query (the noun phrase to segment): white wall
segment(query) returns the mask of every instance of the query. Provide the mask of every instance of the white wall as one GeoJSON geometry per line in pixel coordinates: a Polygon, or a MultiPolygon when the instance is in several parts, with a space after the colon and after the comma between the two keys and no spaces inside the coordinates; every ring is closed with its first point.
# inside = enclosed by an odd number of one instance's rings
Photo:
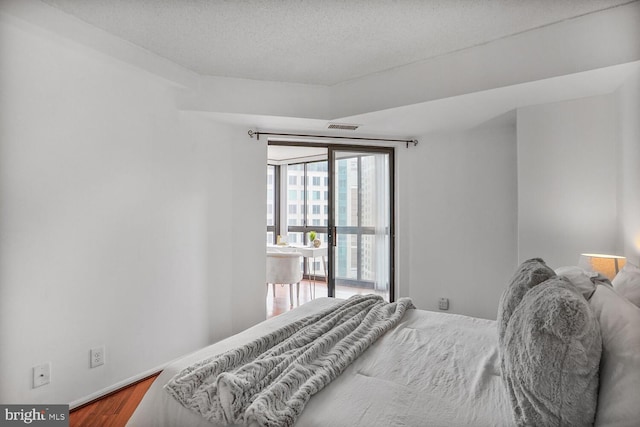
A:
{"type": "MultiPolygon", "coordinates": [[[[231,287],[233,307],[232,312],[232,332],[236,333],[266,318],[266,286],[265,282],[266,268],[265,236],[266,230],[266,199],[267,185],[266,181],[267,147],[265,139],[258,141],[247,137],[246,129],[242,128],[237,136],[244,136],[233,141],[231,158],[233,163],[231,179],[233,207],[232,230],[231,240],[221,243],[230,245],[233,276],[231,287]]],[[[229,176],[225,181],[221,181],[219,185],[229,185],[229,176]]]]}
{"type": "Polygon", "coordinates": [[[264,259],[263,245],[238,249],[249,235],[262,244],[264,232],[264,198],[254,194],[264,194],[265,148],[246,137],[246,130],[209,123],[206,119],[181,113],[175,108],[173,89],[160,79],[111,58],[25,24],[0,20],[3,68],[0,83],[0,289],[0,400],[4,403],[74,403],[148,371],[265,317],[261,269],[250,270],[241,262],[264,259]],[[52,363],[52,384],[31,389],[31,366],[48,361],[52,363]],[[89,369],[89,348],[106,345],[106,365],[89,369]],[[244,177],[235,168],[256,167],[244,177]]]}
{"type": "Polygon", "coordinates": [[[626,255],[631,262],[639,263],[640,257],[640,78],[637,73],[614,94],[520,108],[517,112],[517,129],[493,128],[437,136],[422,135],[417,149],[407,151],[409,159],[401,170],[401,189],[410,197],[400,202],[400,216],[405,238],[410,240],[407,258],[400,257],[401,275],[409,278],[409,285],[400,286],[400,295],[410,295],[420,308],[437,310],[437,299],[442,296],[452,299],[451,312],[494,319],[499,297],[517,264],[531,257],[542,257],[553,267],[576,264],[581,252],[599,252],[626,255]],[[495,212],[487,212],[486,207],[494,205],[495,212]]]}
{"type": "MultiPolygon", "coordinates": [[[[211,308],[208,312],[208,342],[212,342],[231,334],[232,328],[231,312],[232,306],[231,286],[221,285],[232,283],[233,275],[231,256],[228,243],[232,241],[231,225],[233,220],[231,186],[222,184],[229,181],[231,166],[232,146],[227,141],[232,141],[234,137],[231,129],[225,128],[197,115],[182,112],[180,116],[183,124],[185,141],[192,141],[194,182],[198,197],[201,201],[199,208],[206,224],[202,231],[201,252],[203,268],[206,273],[203,283],[207,293],[206,306],[211,308]]],[[[183,297],[191,298],[188,294],[183,297]]]]}
{"type": "Polygon", "coordinates": [[[468,131],[443,135],[422,135],[418,146],[410,149],[411,173],[410,194],[406,194],[401,209],[408,206],[410,226],[410,290],[409,294],[418,308],[436,311],[439,297],[450,298],[450,312],[495,319],[499,298],[516,265],[516,134],[512,125],[494,127],[483,127],[468,131]]]}
{"type": "Polygon", "coordinates": [[[617,253],[616,229],[617,225],[616,186],[617,138],[615,101],[613,96],[599,96],[518,109],[517,121],[518,145],[518,218],[519,262],[534,257],[542,257],[552,268],[576,264],[580,253],[617,253]]]}
{"type": "Polygon", "coordinates": [[[407,148],[400,145],[395,150],[394,156],[395,160],[395,195],[394,193],[396,206],[395,215],[395,228],[396,232],[395,253],[396,272],[395,277],[395,295],[396,299],[400,297],[407,297],[411,296],[411,279],[412,267],[411,253],[412,247],[411,220],[413,215],[411,213],[411,202],[414,190],[413,167],[414,162],[413,158],[415,153],[413,146],[407,148]]]}
{"type": "Polygon", "coordinates": [[[640,265],[640,71],[617,91],[616,96],[618,111],[618,125],[620,141],[618,163],[618,186],[619,196],[618,241],[623,250],[623,254],[627,257],[630,262],[640,265]]]}

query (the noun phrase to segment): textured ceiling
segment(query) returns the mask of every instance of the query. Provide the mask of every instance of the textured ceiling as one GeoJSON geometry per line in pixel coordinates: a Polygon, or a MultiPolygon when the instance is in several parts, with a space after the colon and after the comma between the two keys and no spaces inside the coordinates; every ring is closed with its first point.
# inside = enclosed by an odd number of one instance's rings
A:
{"type": "Polygon", "coordinates": [[[331,85],[445,54],[599,10],[631,2],[624,0],[336,0],[41,0],[46,3],[104,30],[200,74],[266,80],[331,85]]]}

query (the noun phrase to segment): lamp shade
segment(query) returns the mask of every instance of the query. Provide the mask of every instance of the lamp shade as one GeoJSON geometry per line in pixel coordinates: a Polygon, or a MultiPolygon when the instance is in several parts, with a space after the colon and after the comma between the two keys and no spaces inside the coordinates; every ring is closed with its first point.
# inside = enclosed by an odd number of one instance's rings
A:
{"type": "Polygon", "coordinates": [[[626,264],[626,258],[621,256],[598,254],[581,254],[578,265],[585,270],[597,272],[602,274],[610,280],[614,278],[619,271],[626,264]]]}

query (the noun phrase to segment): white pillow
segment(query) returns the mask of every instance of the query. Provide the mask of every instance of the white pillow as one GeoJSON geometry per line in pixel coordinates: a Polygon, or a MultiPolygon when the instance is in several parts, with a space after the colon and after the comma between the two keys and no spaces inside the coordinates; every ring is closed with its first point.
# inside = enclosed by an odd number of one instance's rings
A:
{"type": "MultiPolygon", "coordinates": [[[[559,276],[568,279],[581,292],[585,299],[589,300],[594,292],[595,292],[596,286],[601,280],[598,273],[596,272],[587,271],[577,266],[566,266],[557,268],[554,272],[559,276]]],[[[601,278],[606,280],[604,277],[601,278]]]]}
{"type": "Polygon", "coordinates": [[[610,427],[637,426],[640,419],[640,402],[637,394],[640,389],[640,309],[616,293],[611,287],[599,285],[589,302],[599,320],[603,344],[600,368],[598,404],[597,408],[595,425],[610,427]]]}
{"type": "Polygon", "coordinates": [[[639,308],[640,306],[640,268],[630,263],[626,263],[622,269],[618,273],[612,281],[614,288],[618,293],[626,298],[639,308]]]}

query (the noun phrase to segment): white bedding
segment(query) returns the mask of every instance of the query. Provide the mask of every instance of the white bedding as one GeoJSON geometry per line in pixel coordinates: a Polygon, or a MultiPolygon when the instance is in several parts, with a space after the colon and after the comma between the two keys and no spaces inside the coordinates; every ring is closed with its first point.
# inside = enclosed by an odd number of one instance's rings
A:
{"type": "MultiPolygon", "coordinates": [[[[510,406],[500,375],[495,322],[471,317],[418,310],[409,310],[399,325],[387,332],[337,378],[310,400],[296,424],[301,426],[504,426],[513,424],[510,406]]],[[[195,362],[235,347],[276,329],[284,324],[336,303],[335,299],[321,298],[306,304],[297,309],[266,321],[241,333],[207,347],[173,363],[156,379],[130,420],[127,426],[210,426],[215,425],[183,407],[162,388],[174,375],[195,362]]]]}

